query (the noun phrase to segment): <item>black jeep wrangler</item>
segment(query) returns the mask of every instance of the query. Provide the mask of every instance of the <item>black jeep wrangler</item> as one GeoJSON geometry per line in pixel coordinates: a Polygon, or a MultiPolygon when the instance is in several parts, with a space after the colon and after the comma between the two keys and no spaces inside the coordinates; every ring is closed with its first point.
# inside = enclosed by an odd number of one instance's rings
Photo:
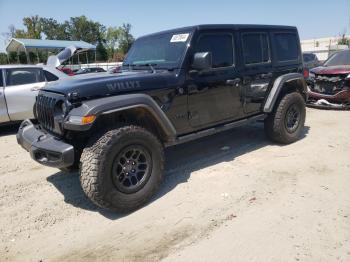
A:
{"type": "Polygon", "coordinates": [[[288,144],[297,140],[302,135],[305,119],[305,105],[307,89],[303,75],[302,57],[297,28],[287,26],[238,25],[201,25],[166,31],[145,36],[136,40],[125,59],[120,74],[93,74],[84,78],[66,80],[50,84],[39,92],[36,103],[37,126],[26,119],[21,125],[17,135],[18,143],[30,153],[32,158],[41,164],[66,170],[80,168],[80,178],[82,187],[87,196],[99,206],[120,212],[131,211],[145,204],[157,190],[161,183],[164,169],[164,147],[181,143],[258,120],[264,120],[267,137],[278,143],[288,144]]]}

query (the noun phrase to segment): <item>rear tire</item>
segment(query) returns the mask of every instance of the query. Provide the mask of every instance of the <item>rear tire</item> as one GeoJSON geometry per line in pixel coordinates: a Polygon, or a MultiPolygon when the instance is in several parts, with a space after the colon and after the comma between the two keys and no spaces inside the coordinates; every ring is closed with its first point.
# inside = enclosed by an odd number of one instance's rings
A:
{"type": "Polygon", "coordinates": [[[288,144],[292,143],[296,141],[301,137],[304,127],[306,112],[305,105],[305,101],[301,94],[297,92],[292,92],[294,93],[289,93],[282,97],[282,98],[274,109],[265,120],[265,132],[268,138],[275,142],[283,144],[288,144]]]}
{"type": "Polygon", "coordinates": [[[86,147],[83,151],[81,158],[81,170],[80,179],[83,190],[88,197],[98,206],[122,213],[132,211],[146,204],[157,191],[162,181],[164,165],[164,158],[163,147],[159,140],[151,133],[142,127],[131,125],[108,131],[102,135],[91,139],[86,147]]]}

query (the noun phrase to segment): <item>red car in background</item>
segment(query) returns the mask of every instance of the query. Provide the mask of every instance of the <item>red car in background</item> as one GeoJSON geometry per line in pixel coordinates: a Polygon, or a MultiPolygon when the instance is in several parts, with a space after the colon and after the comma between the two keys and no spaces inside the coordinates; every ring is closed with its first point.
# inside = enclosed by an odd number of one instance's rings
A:
{"type": "Polygon", "coordinates": [[[345,50],[336,53],[326,60],[323,65],[310,70],[310,74],[308,82],[309,89],[308,94],[309,97],[308,102],[310,106],[324,108],[346,109],[350,109],[350,50],[345,50]]]}
{"type": "Polygon", "coordinates": [[[71,76],[75,75],[73,71],[69,68],[62,67],[64,68],[58,68],[59,70],[70,76],[71,76]]]}

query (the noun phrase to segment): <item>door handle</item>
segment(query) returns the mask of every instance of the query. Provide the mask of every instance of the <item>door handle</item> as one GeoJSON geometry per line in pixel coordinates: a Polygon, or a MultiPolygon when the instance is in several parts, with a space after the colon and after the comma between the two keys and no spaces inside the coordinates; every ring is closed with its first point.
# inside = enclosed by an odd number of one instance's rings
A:
{"type": "Polygon", "coordinates": [[[240,78],[236,78],[234,79],[230,79],[226,80],[226,84],[234,86],[238,86],[241,82],[241,79],[240,78]]]}

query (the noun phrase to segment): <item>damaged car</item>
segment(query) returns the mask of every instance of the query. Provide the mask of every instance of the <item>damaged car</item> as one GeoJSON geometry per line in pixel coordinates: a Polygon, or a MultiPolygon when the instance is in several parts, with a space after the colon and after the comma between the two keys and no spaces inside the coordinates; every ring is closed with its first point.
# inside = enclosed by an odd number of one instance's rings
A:
{"type": "Polygon", "coordinates": [[[350,50],[343,50],[332,55],[323,65],[310,70],[310,74],[308,84],[309,89],[308,92],[308,103],[311,107],[339,109],[350,109],[350,50]]]}

